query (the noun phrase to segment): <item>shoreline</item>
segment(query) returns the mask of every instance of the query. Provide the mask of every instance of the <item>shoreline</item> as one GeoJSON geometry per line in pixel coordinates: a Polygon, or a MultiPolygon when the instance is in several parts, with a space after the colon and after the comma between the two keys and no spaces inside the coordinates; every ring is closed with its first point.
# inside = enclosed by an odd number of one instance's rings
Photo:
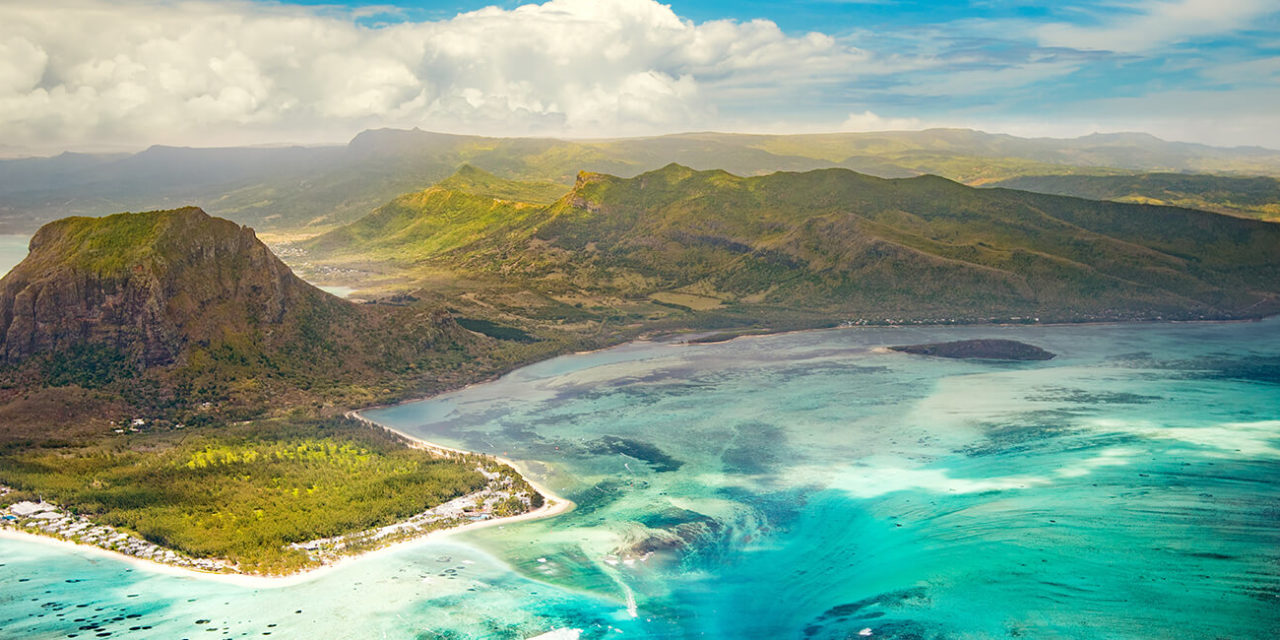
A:
{"type": "Polygon", "coordinates": [[[514,462],[506,458],[452,448],[417,438],[371,420],[351,410],[346,415],[369,425],[379,427],[408,440],[411,446],[442,453],[486,456],[510,467],[535,491],[543,496],[544,504],[537,509],[512,516],[477,521],[454,527],[429,531],[424,534],[356,554],[344,556],[335,561],[293,573],[280,575],[268,575],[201,571],[129,555],[101,547],[7,527],[0,527],[0,540],[14,540],[46,545],[65,551],[112,559],[152,573],[220,583],[255,589],[288,587],[309,582],[347,565],[381,554],[402,550],[411,546],[439,541],[464,533],[492,527],[553,517],[571,510],[575,504],[529,479],[514,462]]]}

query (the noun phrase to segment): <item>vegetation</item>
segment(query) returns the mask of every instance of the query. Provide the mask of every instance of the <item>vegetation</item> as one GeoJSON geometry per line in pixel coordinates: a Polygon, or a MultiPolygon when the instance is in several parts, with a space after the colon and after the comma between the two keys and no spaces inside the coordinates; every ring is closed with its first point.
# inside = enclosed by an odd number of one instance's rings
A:
{"type": "Polygon", "coordinates": [[[380,262],[433,283],[416,296],[435,293],[473,317],[520,326],[581,333],[606,331],[605,325],[649,329],[669,327],[816,326],[844,321],[871,322],[890,318],[950,321],[1027,318],[1068,321],[1131,318],[1248,317],[1276,309],[1280,262],[1280,227],[1184,209],[1095,202],[1004,190],[973,189],[935,176],[887,180],[838,169],[748,177],[671,165],[630,179],[583,172],[572,192],[548,206],[521,205],[442,185],[396,201],[362,220],[306,243],[311,259],[339,266],[345,261],[380,262]],[[453,292],[440,282],[466,283],[453,292]]]}
{"type": "Polygon", "coordinates": [[[1074,196],[1092,199],[1185,207],[1280,222],[1280,180],[1270,177],[1240,177],[1186,174],[1154,173],[1136,175],[1094,176],[1038,175],[1007,179],[986,185],[1044,193],[1074,196]]]}
{"type": "Polygon", "coordinates": [[[485,459],[442,459],[422,450],[407,447],[404,441],[388,432],[340,417],[323,420],[277,420],[180,436],[173,434],[151,434],[64,447],[10,447],[0,453],[0,482],[18,490],[11,500],[41,497],[103,523],[137,532],[148,540],[197,557],[227,558],[251,572],[281,573],[302,568],[309,562],[305,553],[286,545],[387,525],[483,487],[487,479],[476,469],[485,459]]]}

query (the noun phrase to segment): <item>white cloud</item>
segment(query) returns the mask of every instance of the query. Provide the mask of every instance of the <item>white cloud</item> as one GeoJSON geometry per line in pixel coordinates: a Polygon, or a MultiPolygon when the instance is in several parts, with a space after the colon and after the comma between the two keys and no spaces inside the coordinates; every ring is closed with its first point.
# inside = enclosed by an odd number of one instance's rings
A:
{"type": "Polygon", "coordinates": [[[1276,10],[1275,0],[1145,0],[1133,6],[1133,12],[1103,22],[1095,26],[1083,26],[1071,24],[1049,24],[1036,29],[1041,45],[1121,52],[1143,51],[1159,46],[1177,43],[1195,38],[1229,33],[1248,26],[1253,19],[1276,10]]]}
{"type": "Polygon", "coordinates": [[[866,54],[823,34],[788,36],[770,21],[692,23],[654,0],[559,0],[507,10],[490,7],[445,20],[364,27],[354,17],[293,6],[239,2],[112,2],[101,0],[0,4],[0,140],[28,145],[263,142],[267,139],[336,140],[369,126],[420,126],[433,129],[496,134],[612,135],[654,133],[713,124],[720,107],[760,89],[779,96],[849,79],[866,54]]]}
{"type": "Polygon", "coordinates": [[[840,127],[840,131],[849,132],[881,131],[892,130],[914,130],[923,128],[922,122],[916,118],[885,118],[868,110],[861,113],[850,113],[848,117],[840,127]]]}

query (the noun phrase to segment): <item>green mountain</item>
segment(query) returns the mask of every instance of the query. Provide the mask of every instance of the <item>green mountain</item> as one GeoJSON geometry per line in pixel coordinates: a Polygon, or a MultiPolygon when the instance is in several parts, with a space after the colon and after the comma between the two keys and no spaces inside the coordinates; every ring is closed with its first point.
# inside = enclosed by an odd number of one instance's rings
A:
{"type": "Polygon", "coordinates": [[[1044,193],[1075,196],[1093,199],[1178,206],[1280,222],[1280,180],[1269,177],[1242,177],[1163,173],[1133,175],[1099,176],[1067,175],[1025,176],[995,182],[988,185],[1044,193]]]}
{"type": "MultiPolygon", "coordinates": [[[[406,272],[445,274],[468,283],[468,295],[483,297],[487,286],[508,296],[513,286],[565,304],[577,301],[623,309],[638,323],[648,311],[639,301],[747,320],[799,313],[811,322],[895,318],[966,319],[1019,316],[1061,320],[1170,317],[1252,317],[1280,308],[1280,226],[1178,208],[1100,202],[1000,189],[975,189],[935,176],[885,180],[840,169],[741,177],[722,171],[698,171],[675,164],[632,178],[582,172],[572,191],[548,207],[494,198],[450,183],[396,200],[364,219],[310,241],[305,247],[319,260],[389,263],[406,272]]],[[[510,299],[497,306],[519,315],[510,299]]]]}
{"type": "Polygon", "coordinates": [[[93,412],[85,424],[142,413],[180,421],[210,421],[265,414],[279,408],[312,402],[367,401],[401,390],[432,388],[457,376],[462,362],[484,363],[483,345],[438,308],[354,304],[331,296],[300,280],[256,238],[253,230],[188,207],[180,210],[59,220],[43,227],[32,239],[29,256],[0,281],[0,417],[39,414],[20,402],[4,404],[32,389],[93,412]]]}
{"type": "Polygon", "coordinates": [[[460,165],[470,164],[511,180],[558,182],[570,187],[579,169],[629,177],[675,162],[700,169],[722,169],[741,176],[840,167],[886,178],[936,174],[975,186],[1020,176],[1069,175],[1119,175],[1155,171],[1280,176],[1280,152],[1257,148],[1228,149],[1164,141],[1141,134],[1092,135],[1074,139],[1029,139],[957,129],[936,129],[924,131],[796,135],[756,135],[693,133],[655,137],[599,140],[564,140],[545,138],[495,138],[385,129],[362,132],[345,146],[207,149],[156,147],[129,156],[66,154],[52,158],[0,160],[0,232],[29,231],[47,221],[68,215],[100,215],[117,211],[154,209],[194,203],[215,214],[264,230],[322,228],[352,221],[399,194],[423,189],[451,175],[460,165]]]}

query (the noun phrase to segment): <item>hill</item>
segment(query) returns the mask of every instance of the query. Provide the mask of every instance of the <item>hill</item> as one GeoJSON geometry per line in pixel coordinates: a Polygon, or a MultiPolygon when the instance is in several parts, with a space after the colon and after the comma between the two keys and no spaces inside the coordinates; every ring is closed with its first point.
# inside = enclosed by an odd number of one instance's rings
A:
{"type": "Polygon", "coordinates": [[[935,174],[976,186],[1020,176],[1069,175],[1118,175],[1155,171],[1280,176],[1280,152],[1256,148],[1228,149],[1164,141],[1141,134],[1092,135],[1074,139],[1030,139],[958,129],[894,132],[793,135],[753,135],[702,133],[606,140],[565,140],[546,138],[495,138],[385,129],[362,132],[344,146],[206,149],[154,147],[132,155],[65,154],[52,158],[0,160],[0,232],[29,232],[42,223],[68,214],[99,215],[122,210],[156,209],[194,202],[210,212],[262,230],[322,229],[355,220],[401,193],[425,189],[468,163],[510,180],[555,182],[571,186],[579,169],[629,177],[675,162],[698,169],[723,169],[740,176],[839,167],[885,178],[935,174]]]}
{"type": "Polygon", "coordinates": [[[1003,187],[1049,194],[1076,196],[1093,199],[1179,206],[1271,221],[1280,221],[1280,180],[1270,177],[1243,177],[1164,173],[1106,176],[1065,175],[1023,176],[991,183],[985,186],[1003,187]]]}
{"type": "Polygon", "coordinates": [[[358,305],[331,296],[300,280],[256,238],[252,230],[188,207],[178,210],[59,220],[43,227],[32,239],[29,256],[0,282],[0,417],[6,417],[0,439],[24,438],[28,426],[44,424],[52,414],[66,417],[54,431],[88,432],[139,415],[160,418],[162,423],[207,423],[265,414],[311,403],[360,402],[449,385],[451,380],[487,363],[483,341],[458,326],[441,308],[422,306],[358,305]]]}
{"type": "MultiPolygon", "coordinates": [[[[318,260],[382,262],[408,273],[447,273],[466,281],[474,298],[489,286],[509,296],[512,286],[539,294],[551,305],[584,301],[640,324],[659,306],[742,320],[799,313],[810,323],[892,318],[965,319],[1019,316],[1062,320],[1174,317],[1250,317],[1276,311],[1280,277],[1280,229],[1273,225],[1184,209],[1091,201],[1000,189],[975,189],[933,176],[886,180],[839,169],[740,178],[723,171],[698,171],[674,164],[630,179],[583,172],[572,191],[549,206],[514,203],[446,185],[401,198],[363,219],[304,244],[318,260]]],[[[519,315],[509,300],[498,306],[519,315]]],[[[580,314],[561,307],[566,319],[580,314]]]]}

